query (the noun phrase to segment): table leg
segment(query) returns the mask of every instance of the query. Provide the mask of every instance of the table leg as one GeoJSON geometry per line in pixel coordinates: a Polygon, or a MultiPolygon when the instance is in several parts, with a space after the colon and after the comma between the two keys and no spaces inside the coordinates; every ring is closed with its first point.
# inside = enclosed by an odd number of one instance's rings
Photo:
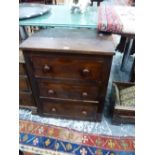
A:
{"type": "Polygon", "coordinates": [[[26,30],[26,27],[22,26],[19,27],[19,31],[20,39],[23,40],[24,40],[28,38],[28,34],[26,30]]]}
{"type": "Polygon", "coordinates": [[[126,41],[125,48],[124,49],[122,62],[121,67],[121,71],[125,71],[125,67],[131,52],[132,47],[134,39],[132,38],[133,39],[127,38],[126,41]]]}
{"type": "Polygon", "coordinates": [[[135,58],[134,56],[134,61],[132,65],[131,72],[131,77],[130,82],[135,82],[135,58]]]}
{"type": "Polygon", "coordinates": [[[19,155],[24,155],[22,151],[20,149],[19,151],[19,155]]]}

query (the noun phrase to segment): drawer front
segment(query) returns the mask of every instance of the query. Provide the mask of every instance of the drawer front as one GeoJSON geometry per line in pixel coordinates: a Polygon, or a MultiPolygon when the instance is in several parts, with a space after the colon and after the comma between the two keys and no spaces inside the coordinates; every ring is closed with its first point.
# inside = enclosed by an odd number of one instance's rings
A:
{"type": "Polygon", "coordinates": [[[72,102],[65,102],[65,103],[61,101],[59,101],[55,102],[51,100],[49,103],[49,101],[47,102],[42,102],[42,110],[43,114],[46,114],[58,116],[62,116],[74,118],[85,118],[89,117],[93,118],[96,117],[97,109],[97,108],[96,104],[90,103],[86,103],[84,104],[80,102],[70,103],[72,102]]]}
{"type": "Polygon", "coordinates": [[[27,92],[31,90],[30,87],[29,82],[27,77],[20,77],[19,80],[19,89],[20,91],[24,91],[27,92]]]}
{"type": "Polygon", "coordinates": [[[75,84],[56,82],[49,82],[44,80],[44,82],[38,82],[40,94],[40,97],[45,97],[56,98],[67,99],[84,100],[97,101],[99,98],[100,88],[98,85],[98,87],[94,85],[86,84],[83,85],[75,84]]]}
{"type": "Polygon", "coordinates": [[[107,79],[108,74],[108,70],[107,61],[103,59],[97,60],[99,59],[95,59],[94,61],[93,57],[81,57],[77,56],[72,57],[68,56],[58,56],[60,55],[54,56],[47,56],[41,55],[43,56],[31,56],[31,61],[33,65],[33,68],[35,77],[44,77],[58,79],[66,79],[81,80],[105,81],[105,79],[107,79]]]}
{"type": "Polygon", "coordinates": [[[126,110],[118,109],[114,109],[114,114],[120,116],[135,116],[135,111],[131,110],[126,110]]]}
{"type": "Polygon", "coordinates": [[[19,75],[26,75],[25,66],[25,64],[23,63],[19,63],[19,75]]]}
{"type": "Polygon", "coordinates": [[[19,103],[21,106],[35,106],[34,99],[33,101],[32,94],[30,93],[20,93],[19,96],[19,100],[20,98],[19,103]]]}

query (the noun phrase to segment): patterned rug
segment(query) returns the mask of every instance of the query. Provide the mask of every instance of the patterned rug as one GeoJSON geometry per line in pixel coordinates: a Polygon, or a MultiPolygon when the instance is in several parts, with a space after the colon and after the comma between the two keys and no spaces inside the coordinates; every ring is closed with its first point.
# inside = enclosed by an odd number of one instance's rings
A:
{"type": "Polygon", "coordinates": [[[111,32],[119,34],[125,33],[126,34],[135,34],[135,7],[130,6],[112,5],[109,3],[102,3],[99,8],[98,13],[98,30],[100,31],[107,32],[111,32]]]}
{"type": "Polygon", "coordinates": [[[20,137],[19,135],[20,150],[33,153],[39,155],[74,155],[127,155],[135,155],[134,141],[134,137],[118,137],[103,135],[97,135],[80,132],[67,128],[59,127],[50,125],[42,124],[36,122],[21,120],[19,121],[19,125],[20,137]]]}
{"type": "Polygon", "coordinates": [[[102,4],[102,6],[101,4],[99,8],[98,19],[98,29],[99,31],[108,32],[122,33],[123,29],[123,25],[121,21],[119,16],[117,14],[113,6],[111,5],[102,4]]]}
{"type": "Polygon", "coordinates": [[[123,25],[113,6],[117,5],[118,6],[129,6],[131,0],[104,0],[104,2],[100,5],[98,15],[98,30],[100,31],[107,32],[111,32],[122,33],[123,25]]]}

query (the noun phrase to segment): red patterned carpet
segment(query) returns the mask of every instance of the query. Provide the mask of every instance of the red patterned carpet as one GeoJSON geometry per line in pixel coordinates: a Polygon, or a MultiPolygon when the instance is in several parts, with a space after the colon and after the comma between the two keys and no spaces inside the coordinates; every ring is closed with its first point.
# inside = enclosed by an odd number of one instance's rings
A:
{"type": "MultiPolygon", "coordinates": [[[[134,143],[134,137],[118,137],[103,135],[97,135],[80,132],[66,128],[59,127],[55,126],[42,124],[34,122],[28,121],[20,120],[19,124],[20,128],[20,150],[28,152],[32,152],[36,154],[46,154],[44,155],[52,154],[67,155],[65,154],[86,155],[133,155],[135,154],[134,143]]],[[[25,155],[29,155],[31,154],[27,154],[25,155]]]]}
{"type": "Polygon", "coordinates": [[[100,5],[99,9],[98,20],[98,29],[99,31],[108,32],[122,33],[123,27],[123,25],[121,21],[119,16],[117,14],[113,6],[112,5],[108,5],[104,4],[105,5],[100,5]]]}

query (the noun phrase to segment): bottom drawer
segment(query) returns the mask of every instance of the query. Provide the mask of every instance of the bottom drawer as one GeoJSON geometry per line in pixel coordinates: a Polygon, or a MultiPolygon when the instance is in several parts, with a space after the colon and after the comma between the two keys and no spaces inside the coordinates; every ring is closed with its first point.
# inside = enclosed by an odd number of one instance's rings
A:
{"type": "Polygon", "coordinates": [[[33,101],[32,94],[30,93],[20,93],[19,96],[20,101],[19,99],[19,105],[24,106],[35,106],[34,99],[33,101]]]}
{"type": "Polygon", "coordinates": [[[114,109],[114,114],[122,116],[135,116],[135,111],[133,110],[126,110],[118,109],[114,109]]]}
{"type": "Polygon", "coordinates": [[[59,117],[60,116],[64,117],[68,117],[72,119],[86,119],[88,118],[96,120],[97,109],[97,105],[93,103],[86,103],[76,102],[62,101],[46,101],[41,103],[42,111],[43,114],[55,116],[59,117]]]}
{"type": "Polygon", "coordinates": [[[119,115],[115,114],[117,115],[114,114],[112,120],[112,124],[119,124],[117,125],[122,124],[135,124],[135,116],[127,116],[119,115]]]}
{"type": "Polygon", "coordinates": [[[130,108],[130,109],[126,107],[120,108],[117,106],[114,108],[112,122],[114,124],[129,123],[133,123],[131,124],[135,123],[135,112],[134,108],[130,108]]]}

